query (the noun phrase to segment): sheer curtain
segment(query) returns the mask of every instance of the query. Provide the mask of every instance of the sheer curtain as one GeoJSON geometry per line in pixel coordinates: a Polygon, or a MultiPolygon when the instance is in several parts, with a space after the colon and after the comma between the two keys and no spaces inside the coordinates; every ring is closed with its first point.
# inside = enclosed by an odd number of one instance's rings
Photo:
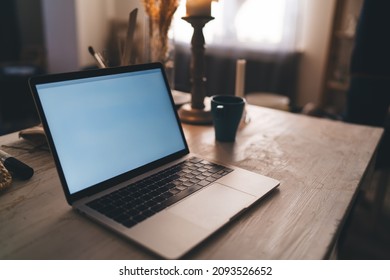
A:
{"type": "MultiPolygon", "coordinates": [[[[221,0],[212,2],[212,16],[216,17],[203,28],[206,43],[206,53],[205,58],[206,66],[207,91],[209,95],[218,94],[234,94],[236,66],[237,59],[246,59],[245,92],[270,92],[288,96],[293,104],[296,98],[296,90],[298,67],[300,56],[298,48],[300,44],[301,14],[306,0],[221,0]]],[[[186,13],[186,0],[182,0],[175,16],[172,29],[175,42],[175,83],[176,89],[189,92],[191,87],[189,67],[190,63],[190,43],[193,33],[193,29],[190,24],[181,19],[186,13]]]]}
{"type": "MultiPolygon", "coordinates": [[[[300,22],[303,0],[220,0],[212,3],[212,15],[216,18],[207,24],[204,29],[204,33],[207,45],[212,46],[216,46],[220,45],[233,48],[272,51],[293,51],[297,49],[299,44],[300,22]]],[[[175,41],[186,43],[190,42],[193,31],[192,27],[180,18],[186,14],[185,4],[187,0],[181,0],[180,5],[175,15],[173,26],[175,41]]]]}

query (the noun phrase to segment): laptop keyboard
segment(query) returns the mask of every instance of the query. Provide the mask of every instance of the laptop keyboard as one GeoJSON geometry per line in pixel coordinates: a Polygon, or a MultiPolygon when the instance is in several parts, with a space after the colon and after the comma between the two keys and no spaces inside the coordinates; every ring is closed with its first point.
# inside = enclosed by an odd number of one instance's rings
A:
{"type": "Polygon", "coordinates": [[[116,221],[129,228],[171,205],[189,195],[210,184],[234,170],[229,168],[194,157],[180,163],[151,176],[87,203],[87,206],[116,221]]]}

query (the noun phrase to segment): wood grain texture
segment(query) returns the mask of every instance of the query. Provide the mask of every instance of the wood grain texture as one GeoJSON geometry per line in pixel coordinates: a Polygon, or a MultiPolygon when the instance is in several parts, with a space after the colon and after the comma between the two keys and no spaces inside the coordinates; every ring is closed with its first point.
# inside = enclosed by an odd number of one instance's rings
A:
{"type": "MultiPolygon", "coordinates": [[[[249,124],[241,125],[235,143],[219,143],[214,140],[213,126],[201,126],[183,125],[191,151],[211,160],[222,161],[280,180],[281,184],[279,188],[222,229],[184,257],[190,259],[320,259],[329,257],[337,239],[338,234],[360,187],[369,177],[377,146],[383,132],[380,128],[361,126],[308,117],[254,106],[248,106],[249,124]]],[[[36,174],[28,181],[15,181],[12,187],[0,195],[0,259],[152,259],[156,257],[137,245],[88,220],[74,212],[66,202],[50,153],[38,150],[28,151],[31,147],[27,142],[17,139],[17,133],[0,137],[1,148],[34,168],[36,174]]]]}

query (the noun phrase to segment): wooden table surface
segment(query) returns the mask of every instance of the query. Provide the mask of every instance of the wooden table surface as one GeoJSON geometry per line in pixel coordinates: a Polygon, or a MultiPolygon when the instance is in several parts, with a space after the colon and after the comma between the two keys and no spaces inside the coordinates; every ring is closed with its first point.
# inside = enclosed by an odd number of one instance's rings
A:
{"type": "MultiPolygon", "coordinates": [[[[240,127],[235,143],[219,143],[214,140],[214,131],[212,126],[183,125],[191,151],[211,160],[223,161],[276,179],[281,182],[279,188],[247,211],[238,219],[227,225],[189,253],[185,258],[192,259],[321,259],[330,257],[345,219],[349,212],[359,189],[370,176],[377,146],[383,133],[382,129],[308,117],[249,105],[247,109],[250,122],[240,127]]],[[[1,148],[34,168],[36,174],[28,181],[14,180],[13,186],[0,194],[0,259],[152,259],[156,257],[142,248],[76,213],[66,202],[51,156],[49,152],[35,149],[27,142],[18,138],[15,133],[0,137],[1,148]]]]}

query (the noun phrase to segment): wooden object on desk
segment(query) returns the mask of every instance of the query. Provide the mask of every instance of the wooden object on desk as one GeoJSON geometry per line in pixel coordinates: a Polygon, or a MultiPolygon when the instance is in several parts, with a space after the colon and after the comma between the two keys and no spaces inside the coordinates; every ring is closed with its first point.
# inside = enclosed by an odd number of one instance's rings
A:
{"type": "MultiPolygon", "coordinates": [[[[235,143],[220,143],[214,141],[214,130],[212,126],[183,125],[191,151],[211,160],[224,161],[274,178],[282,182],[279,188],[190,252],[186,257],[190,259],[321,259],[330,257],[342,227],[359,190],[370,177],[377,146],[383,132],[381,128],[353,125],[248,105],[247,111],[251,121],[239,129],[235,143]]],[[[66,201],[50,154],[46,151],[27,152],[28,144],[17,139],[17,133],[0,137],[1,148],[34,168],[36,174],[28,181],[14,181],[13,186],[0,195],[0,259],[150,259],[156,257],[144,249],[72,211],[66,201]]]]}

